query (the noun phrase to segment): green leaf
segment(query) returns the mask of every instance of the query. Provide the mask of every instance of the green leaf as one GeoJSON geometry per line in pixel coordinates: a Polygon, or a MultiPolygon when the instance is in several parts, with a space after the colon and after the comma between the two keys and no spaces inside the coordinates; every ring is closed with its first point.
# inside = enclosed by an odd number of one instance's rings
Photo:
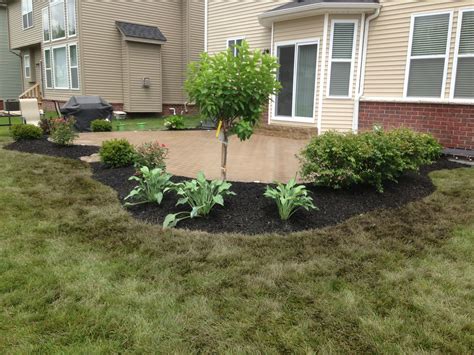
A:
{"type": "Polygon", "coordinates": [[[222,196],[220,195],[215,195],[217,196],[213,196],[213,201],[217,204],[222,205],[220,206],[224,206],[224,200],[222,196]]]}

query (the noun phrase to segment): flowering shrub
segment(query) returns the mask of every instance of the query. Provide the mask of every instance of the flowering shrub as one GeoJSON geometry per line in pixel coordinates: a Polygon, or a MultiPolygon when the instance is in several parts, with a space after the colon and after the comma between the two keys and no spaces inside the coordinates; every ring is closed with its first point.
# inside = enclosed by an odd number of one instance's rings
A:
{"type": "Polygon", "coordinates": [[[51,133],[50,137],[53,142],[60,145],[72,145],[74,140],[78,135],[74,128],[75,120],[72,118],[64,119],[66,118],[55,118],[51,120],[51,133]]]}
{"type": "Polygon", "coordinates": [[[114,168],[129,166],[133,164],[135,160],[136,154],[134,147],[125,139],[111,139],[103,142],[99,152],[100,158],[102,163],[109,167],[114,168]]]}
{"type": "Polygon", "coordinates": [[[384,181],[394,181],[406,171],[417,171],[421,165],[430,164],[440,156],[441,146],[431,134],[418,133],[408,129],[398,129],[386,132],[379,128],[371,132],[356,134],[342,134],[334,132],[328,132],[312,139],[308,146],[303,150],[301,160],[302,165],[301,170],[302,177],[317,185],[338,188],[348,187],[357,184],[365,184],[374,186],[382,193],[384,181]]]}
{"type": "Polygon", "coordinates": [[[177,130],[184,129],[185,127],[184,121],[184,117],[180,115],[173,115],[175,116],[170,116],[164,120],[164,126],[168,129],[173,130],[177,130]]]}
{"type": "Polygon", "coordinates": [[[156,142],[147,142],[137,147],[136,151],[135,166],[138,168],[145,166],[150,169],[159,168],[165,170],[166,166],[165,160],[168,155],[168,148],[164,144],[160,144],[157,140],[156,142]]]}
{"type": "Polygon", "coordinates": [[[51,122],[53,119],[49,117],[43,116],[40,118],[39,125],[39,126],[42,130],[44,135],[50,135],[51,132],[52,122],[51,122]]]}

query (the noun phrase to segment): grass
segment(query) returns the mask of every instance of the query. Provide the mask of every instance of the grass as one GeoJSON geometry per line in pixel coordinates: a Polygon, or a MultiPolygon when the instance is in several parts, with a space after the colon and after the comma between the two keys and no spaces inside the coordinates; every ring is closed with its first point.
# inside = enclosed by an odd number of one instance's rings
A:
{"type": "MultiPolygon", "coordinates": [[[[118,130],[118,124],[125,124],[122,130],[127,131],[135,131],[140,130],[137,124],[140,123],[145,123],[144,130],[163,130],[167,128],[163,125],[166,117],[145,117],[141,118],[129,118],[122,120],[113,120],[113,130],[116,131],[118,130]]],[[[185,116],[184,121],[185,128],[195,128],[199,124],[202,119],[200,116],[185,116]]]]}
{"type": "Polygon", "coordinates": [[[220,235],[181,231],[168,231],[133,220],[121,207],[113,191],[91,179],[89,169],[82,163],[0,150],[0,340],[0,353],[98,353],[102,352],[167,353],[211,352],[246,353],[301,353],[317,351],[324,353],[470,353],[474,347],[474,311],[473,305],[474,263],[474,169],[432,172],[437,191],[427,198],[396,210],[378,211],[351,219],[341,225],[320,230],[283,236],[271,235],[256,236],[220,235]]]}

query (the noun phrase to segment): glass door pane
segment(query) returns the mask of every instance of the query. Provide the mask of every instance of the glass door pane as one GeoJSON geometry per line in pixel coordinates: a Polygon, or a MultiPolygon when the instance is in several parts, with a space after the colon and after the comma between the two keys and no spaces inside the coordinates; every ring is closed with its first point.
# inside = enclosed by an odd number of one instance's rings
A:
{"type": "Polygon", "coordinates": [[[309,45],[302,45],[298,46],[298,61],[297,66],[296,89],[295,117],[313,117],[314,105],[315,84],[316,72],[317,48],[317,44],[313,44],[309,45]]]}
{"type": "Polygon", "coordinates": [[[276,99],[276,116],[292,116],[293,87],[294,71],[295,49],[295,45],[290,46],[282,46],[278,47],[278,55],[280,66],[278,74],[278,79],[282,85],[282,89],[276,99]]]}

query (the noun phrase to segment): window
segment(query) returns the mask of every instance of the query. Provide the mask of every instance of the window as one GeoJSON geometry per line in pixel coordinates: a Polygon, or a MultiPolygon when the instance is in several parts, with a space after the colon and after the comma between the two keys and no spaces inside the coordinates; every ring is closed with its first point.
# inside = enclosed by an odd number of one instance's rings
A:
{"type": "Polygon", "coordinates": [[[53,82],[52,67],[51,54],[51,50],[49,49],[45,49],[44,52],[45,73],[45,82],[46,88],[51,89],[53,88],[53,82]]]}
{"type": "Polygon", "coordinates": [[[415,97],[442,98],[444,91],[447,59],[449,54],[449,44],[451,13],[441,13],[443,14],[417,15],[412,18],[409,48],[409,56],[407,64],[407,73],[408,77],[405,86],[405,97],[415,97]]]}
{"type": "Polygon", "coordinates": [[[21,4],[22,12],[22,19],[23,29],[27,29],[33,27],[33,0],[22,0],[21,4]]]}
{"type": "Polygon", "coordinates": [[[51,0],[50,7],[51,34],[52,40],[55,40],[65,38],[66,34],[65,23],[65,17],[64,0],[51,0]]]}
{"type": "Polygon", "coordinates": [[[67,17],[68,29],[68,36],[71,37],[75,36],[77,31],[76,24],[76,1],[74,0],[66,0],[67,17]]]}
{"type": "Polygon", "coordinates": [[[52,49],[53,57],[54,79],[54,88],[59,89],[69,89],[68,75],[68,71],[67,56],[66,46],[61,47],[56,47],[52,49]]]}
{"type": "Polygon", "coordinates": [[[31,78],[31,66],[30,55],[25,55],[23,56],[24,68],[24,72],[25,78],[31,78]]]}
{"type": "Polygon", "coordinates": [[[457,44],[455,56],[455,65],[454,74],[455,80],[453,97],[457,99],[474,99],[474,10],[466,10],[460,12],[458,25],[459,27],[457,39],[457,44]]]}
{"type": "Polygon", "coordinates": [[[79,89],[79,82],[78,65],[77,50],[77,46],[76,44],[72,44],[70,45],[69,46],[69,63],[70,77],[71,89],[79,89]]]}
{"type": "Polygon", "coordinates": [[[312,122],[314,114],[315,91],[318,45],[318,41],[304,42],[289,44],[277,45],[277,54],[280,66],[278,73],[278,79],[282,85],[282,89],[275,99],[275,118],[279,119],[296,118],[297,121],[306,122],[312,122]]]}
{"type": "Polygon", "coordinates": [[[46,42],[50,41],[50,28],[49,15],[49,11],[48,7],[44,8],[43,7],[42,14],[43,34],[43,41],[46,42]]]}
{"type": "Polygon", "coordinates": [[[233,52],[234,56],[238,56],[238,48],[235,47],[241,45],[244,40],[243,36],[242,38],[236,38],[227,40],[227,48],[231,48],[231,49],[233,52]]]}
{"type": "Polygon", "coordinates": [[[351,98],[351,91],[353,73],[354,57],[355,51],[356,21],[348,20],[336,20],[332,22],[332,35],[330,47],[329,76],[328,97],[351,98]]]}

